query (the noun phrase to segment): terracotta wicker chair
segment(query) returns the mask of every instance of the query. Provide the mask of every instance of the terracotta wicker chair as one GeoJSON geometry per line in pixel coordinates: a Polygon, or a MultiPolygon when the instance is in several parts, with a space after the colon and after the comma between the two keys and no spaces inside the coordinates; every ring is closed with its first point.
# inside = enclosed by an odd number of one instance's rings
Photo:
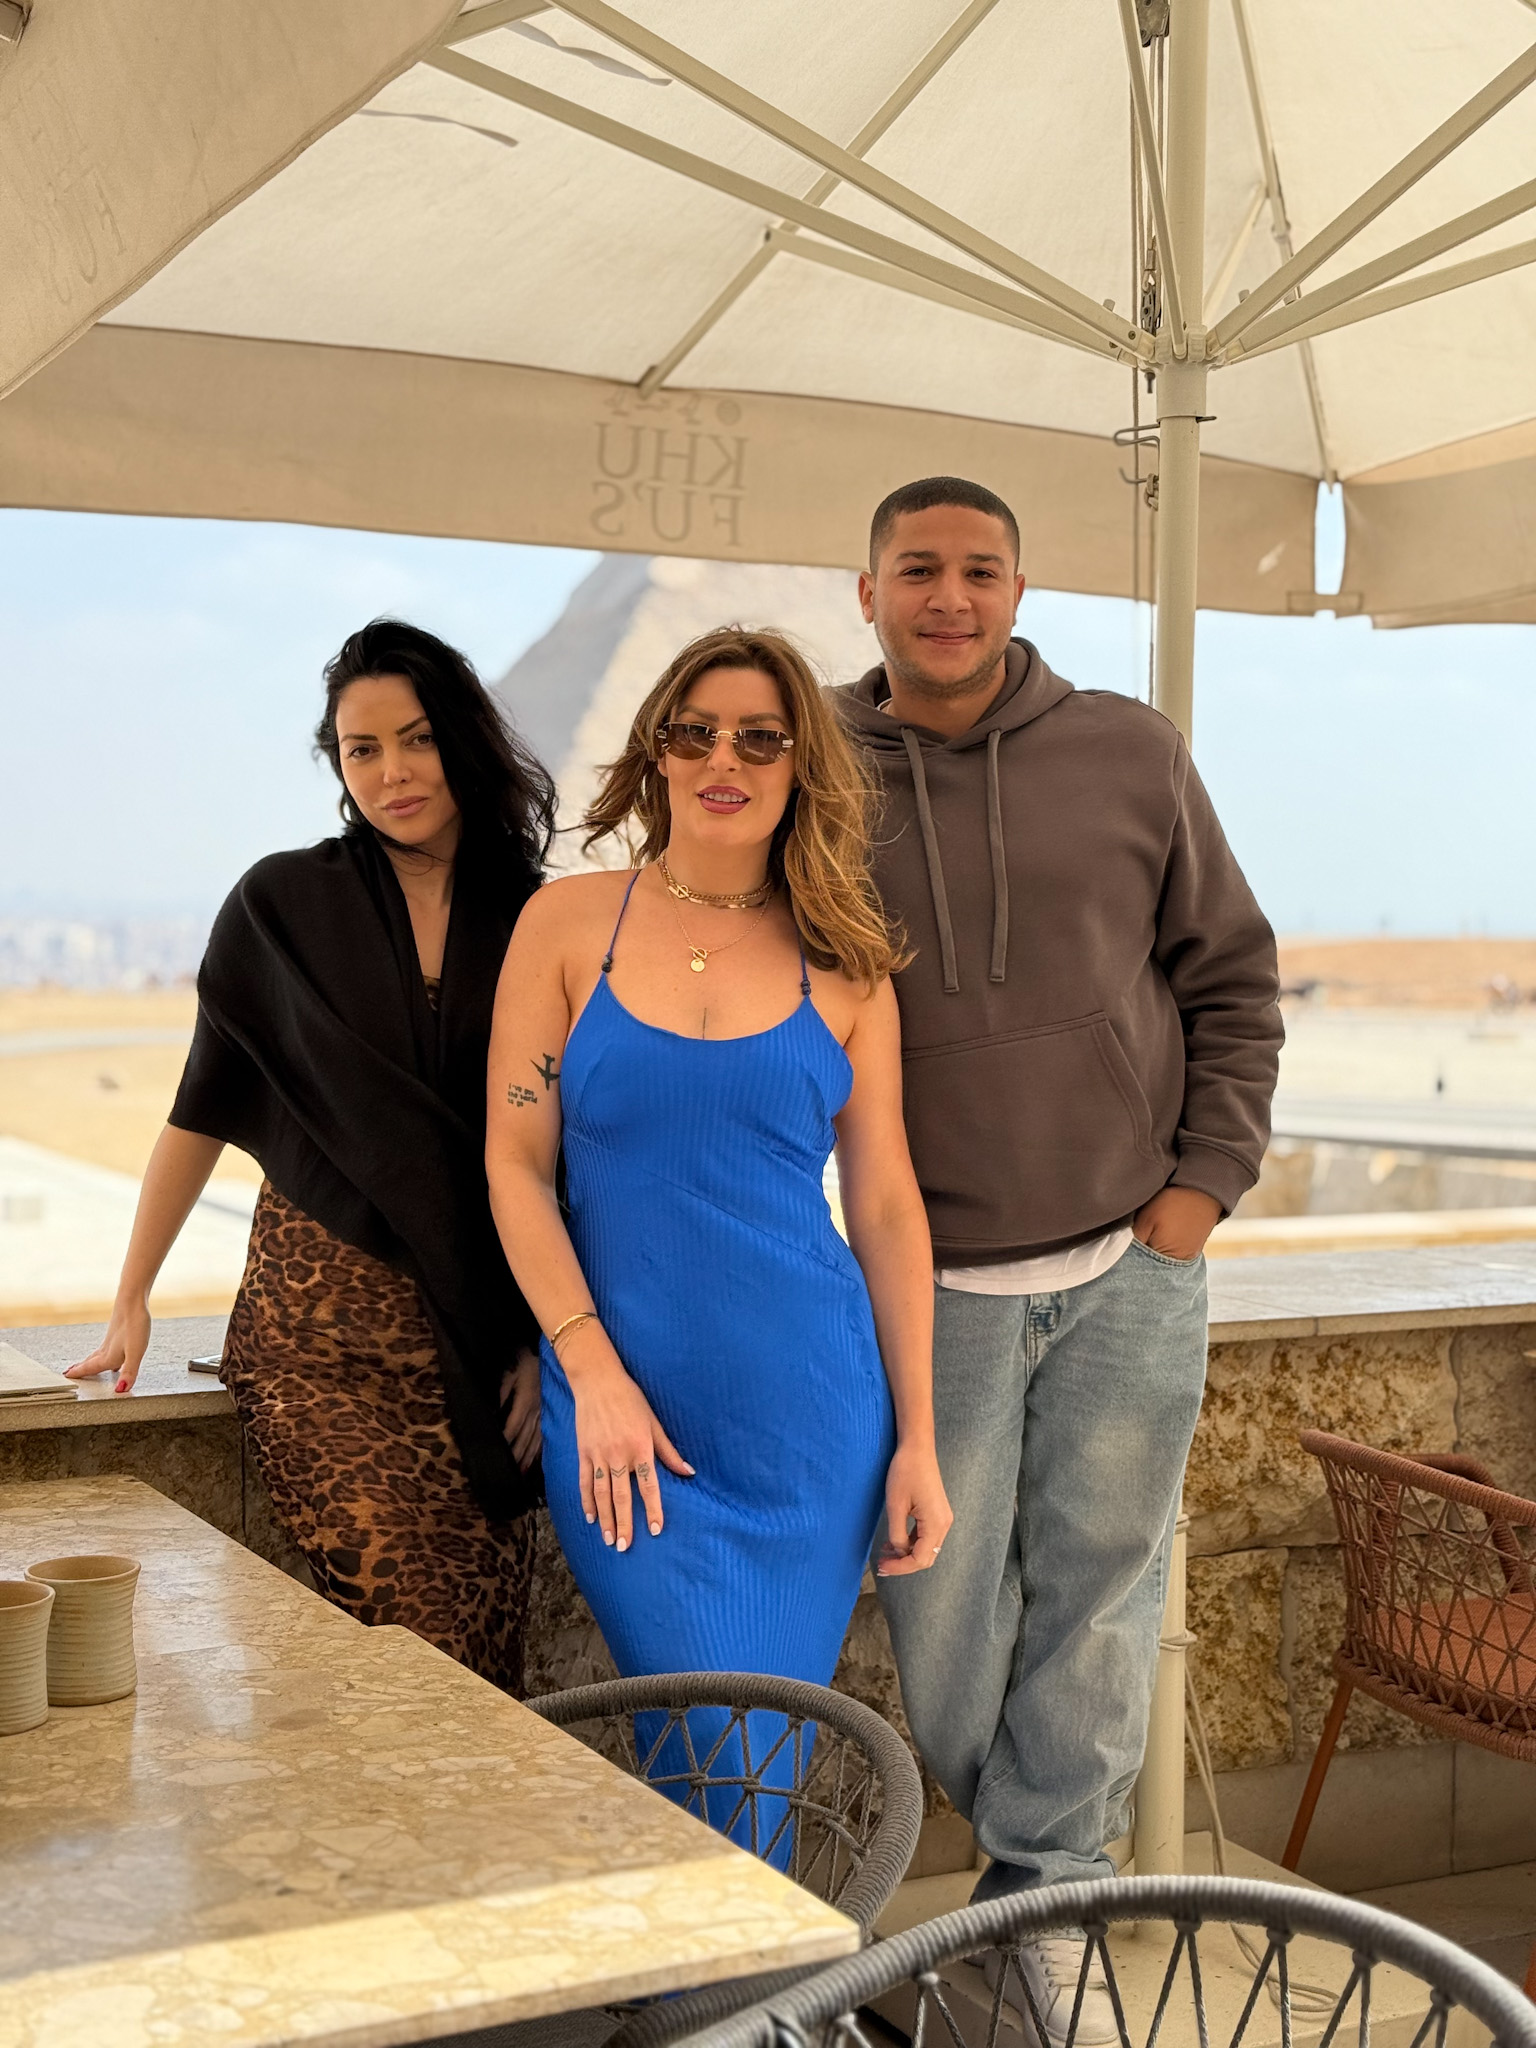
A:
{"type": "MultiPolygon", "coordinates": [[[[1458,1455],[1396,1456],[1314,1430],[1299,1439],[1322,1464],[1340,1536],[1346,1593],[1346,1637],[1332,1661],[1338,1684],[1281,1863],[1296,1869],[1352,1693],[1357,1688],[1443,1736],[1536,1764],[1536,1504],[1498,1490],[1483,1465],[1458,1455]]],[[[1536,1950],[1534,1945],[1525,1989],[1536,1996],[1536,1950]]]]}

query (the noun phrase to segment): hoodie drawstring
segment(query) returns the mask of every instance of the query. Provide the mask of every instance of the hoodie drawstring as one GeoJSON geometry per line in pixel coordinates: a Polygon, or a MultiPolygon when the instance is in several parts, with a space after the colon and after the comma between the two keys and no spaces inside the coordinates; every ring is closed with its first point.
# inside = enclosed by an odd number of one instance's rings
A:
{"type": "Polygon", "coordinates": [[[910,728],[902,726],[901,734],[912,770],[917,811],[926,858],[931,896],[939,933],[944,989],[946,993],[960,992],[954,936],[947,898],[947,893],[920,747],[910,728]]]}
{"type": "Polygon", "coordinates": [[[989,979],[994,984],[1006,982],[1009,914],[1008,881],[1003,834],[998,760],[1000,733],[995,727],[987,737],[987,799],[988,831],[994,898],[992,950],[989,979]]]}
{"type": "MultiPolygon", "coordinates": [[[[926,860],[932,902],[939,934],[944,992],[957,994],[960,988],[955,941],[945,879],[920,745],[910,728],[902,726],[901,735],[913,775],[915,800],[926,860]]],[[[998,765],[1000,732],[994,728],[987,739],[987,823],[994,900],[992,944],[989,978],[993,984],[1006,982],[1009,920],[1009,896],[998,765]]]]}

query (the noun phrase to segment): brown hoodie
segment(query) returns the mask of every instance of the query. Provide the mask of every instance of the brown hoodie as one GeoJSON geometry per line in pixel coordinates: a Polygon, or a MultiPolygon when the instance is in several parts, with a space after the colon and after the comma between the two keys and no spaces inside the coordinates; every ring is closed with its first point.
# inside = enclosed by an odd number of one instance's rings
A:
{"type": "Polygon", "coordinates": [[[1009,643],[1004,689],[978,724],[952,741],[890,717],[883,667],[836,694],[852,736],[868,750],[885,794],[873,865],[883,900],[917,949],[915,961],[894,979],[902,1018],[907,1129],[938,1257],[953,1264],[1003,1261],[1067,1245],[1119,1224],[1167,1183],[1206,1191],[1228,1212],[1256,1178],[1267,1138],[1281,1031],[1275,939],[1240,872],[1178,731],[1156,711],[1114,692],[1081,691],[1054,675],[1027,641],[1009,643]]]}

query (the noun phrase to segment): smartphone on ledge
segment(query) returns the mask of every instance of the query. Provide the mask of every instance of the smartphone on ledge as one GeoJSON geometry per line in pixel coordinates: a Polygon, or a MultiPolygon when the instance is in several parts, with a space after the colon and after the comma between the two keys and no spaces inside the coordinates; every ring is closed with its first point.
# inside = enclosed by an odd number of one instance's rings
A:
{"type": "Polygon", "coordinates": [[[217,1375],[220,1371],[222,1361],[219,1355],[191,1356],[187,1361],[188,1368],[192,1371],[217,1375]]]}

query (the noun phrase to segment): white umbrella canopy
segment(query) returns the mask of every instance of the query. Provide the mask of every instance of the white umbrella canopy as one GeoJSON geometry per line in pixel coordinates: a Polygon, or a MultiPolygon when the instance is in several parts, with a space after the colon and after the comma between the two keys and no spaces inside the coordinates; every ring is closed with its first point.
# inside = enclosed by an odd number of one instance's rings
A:
{"type": "Polygon", "coordinates": [[[773,0],[731,9],[713,0],[568,0],[560,10],[493,0],[463,16],[438,48],[232,210],[0,409],[0,488],[10,502],[307,521],[745,560],[857,564],[877,496],[910,476],[953,470],[987,480],[1019,509],[1032,580],[1071,590],[1160,596],[1160,698],[1185,722],[1196,576],[1201,604],[1272,613],[1313,610],[1312,525],[1317,480],[1343,479],[1350,540],[1338,607],[1383,621],[1536,619],[1536,246],[1520,238],[1536,185],[1536,19],[1520,0],[1174,0],[1168,37],[1157,0],[773,0]],[[1160,471],[1155,518],[1126,482],[1133,403],[1162,446],[1141,449],[1141,472],[1160,471]],[[1144,298],[1135,251],[1159,250],[1144,298]],[[1150,146],[1132,154],[1136,98],[1150,146]]]}
{"type": "Polygon", "coordinates": [[[458,9],[450,0],[253,0],[237,9],[212,9],[198,0],[0,0],[0,369],[0,395],[21,383],[248,192],[266,182],[329,125],[363,104],[430,45],[458,9]]]}

